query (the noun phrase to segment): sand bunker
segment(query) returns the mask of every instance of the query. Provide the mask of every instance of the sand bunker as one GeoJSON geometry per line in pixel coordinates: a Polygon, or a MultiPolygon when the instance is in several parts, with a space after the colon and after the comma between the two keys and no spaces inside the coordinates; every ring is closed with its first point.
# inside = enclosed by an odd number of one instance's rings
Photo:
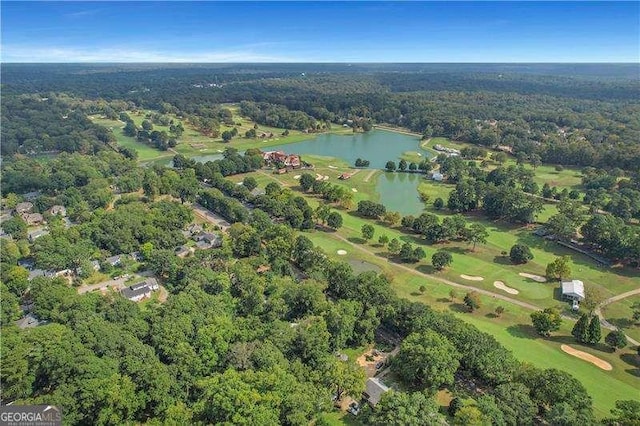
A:
{"type": "Polygon", "coordinates": [[[513,295],[520,294],[518,290],[507,286],[501,281],[494,281],[494,287],[495,287],[508,293],[513,295]]]}
{"type": "Polygon", "coordinates": [[[591,363],[604,370],[608,371],[612,371],[612,366],[607,362],[595,356],[585,352],[575,349],[568,345],[562,344],[561,348],[564,352],[568,354],[579,358],[583,360],[591,363]]]}
{"type": "Polygon", "coordinates": [[[301,175],[295,175],[294,178],[296,180],[300,179],[301,177],[301,175]]]}
{"type": "Polygon", "coordinates": [[[359,191],[355,188],[351,188],[352,192],[356,193],[359,191]]]}
{"type": "Polygon", "coordinates": [[[527,278],[529,278],[535,281],[544,283],[545,282],[547,281],[546,278],[538,275],[526,273],[519,273],[520,276],[527,278]]]}
{"type": "Polygon", "coordinates": [[[328,167],[331,169],[337,169],[337,167],[335,166],[329,165],[328,167]]]}
{"type": "Polygon", "coordinates": [[[340,255],[346,255],[347,253],[347,251],[345,250],[337,250],[337,254],[340,255]]]}
{"type": "Polygon", "coordinates": [[[461,274],[460,277],[466,280],[475,281],[480,281],[484,280],[484,278],[479,276],[468,276],[470,275],[461,274]]]}
{"type": "Polygon", "coordinates": [[[324,182],[325,181],[329,180],[330,177],[326,175],[323,177],[324,182]]]}

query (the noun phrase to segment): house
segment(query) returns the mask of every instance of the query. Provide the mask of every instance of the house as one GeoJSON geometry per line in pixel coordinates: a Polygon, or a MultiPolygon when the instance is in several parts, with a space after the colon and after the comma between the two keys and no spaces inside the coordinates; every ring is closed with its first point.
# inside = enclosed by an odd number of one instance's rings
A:
{"type": "Polygon", "coordinates": [[[70,269],[62,269],[64,270],[55,271],[54,274],[55,277],[69,276],[72,274],[72,270],[70,269]]]}
{"type": "Polygon", "coordinates": [[[131,259],[132,257],[135,261],[140,262],[144,260],[144,258],[141,252],[137,251],[130,253],[131,259]]]}
{"type": "MultiPolygon", "coordinates": [[[[95,260],[90,261],[90,262],[92,270],[96,272],[100,270],[101,269],[99,261],[95,260]]],[[[79,268],[76,268],[76,274],[80,275],[81,273],[82,275],[83,271],[81,267],[77,267],[79,268]]]]}
{"type": "Polygon", "coordinates": [[[105,262],[115,267],[121,265],[123,257],[123,255],[114,255],[116,256],[112,256],[105,259],[105,262]]]}
{"type": "Polygon", "coordinates": [[[40,229],[28,232],[28,241],[33,242],[38,238],[49,234],[49,231],[44,229],[40,229]]]}
{"type": "Polygon", "coordinates": [[[128,299],[132,301],[137,302],[145,298],[150,297],[152,292],[159,290],[159,284],[155,278],[149,278],[144,281],[140,283],[132,285],[128,287],[124,288],[120,291],[123,296],[128,299]]]}
{"type": "Polygon", "coordinates": [[[376,378],[369,378],[365,384],[365,391],[363,394],[363,396],[371,406],[377,405],[381,398],[384,393],[389,392],[390,388],[383,384],[380,379],[376,378]]]}
{"type": "Polygon", "coordinates": [[[24,259],[18,260],[18,266],[22,267],[28,270],[32,270],[34,268],[35,264],[35,263],[34,259],[30,258],[26,258],[28,259],[24,259]]]}
{"type": "Polygon", "coordinates": [[[187,227],[187,228],[183,233],[186,237],[198,234],[199,233],[203,232],[203,226],[200,224],[192,224],[187,227]]]}
{"type": "Polygon", "coordinates": [[[578,280],[572,280],[570,281],[562,281],[561,283],[562,297],[565,299],[578,302],[583,301],[585,297],[584,285],[582,281],[578,280]]]}
{"type": "Polygon", "coordinates": [[[213,233],[202,232],[195,237],[195,240],[199,242],[203,241],[212,245],[218,247],[222,245],[222,239],[220,235],[213,233]]]}
{"type": "Polygon", "coordinates": [[[301,166],[301,161],[300,156],[296,155],[289,155],[285,158],[284,163],[285,167],[296,168],[300,168],[301,166]]]}
{"type": "Polygon", "coordinates": [[[15,322],[18,328],[24,329],[27,328],[32,328],[37,326],[41,324],[42,322],[37,319],[32,313],[27,313],[24,317],[19,320],[15,322]]]}
{"type": "Polygon", "coordinates": [[[444,177],[442,173],[437,172],[433,172],[431,175],[431,179],[435,181],[442,182],[444,177]]]}
{"type": "Polygon", "coordinates": [[[67,215],[65,206],[59,205],[53,205],[55,206],[51,207],[50,212],[51,215],[57,215],[65,217],[67,215]]]}
{"type": "Polygon", "coordinates": [[[55,277],[55,272],[48,270],[36,269],[29,271],[28,281],[30,281],[34,279],[34,278],[41,277],[51,278],[55,277]]]}
{"type": "Polygon", "coordinates": [[[44,222],[44,219],[41,213],[24,213],[20,215],[22,218],[28,226],[33,226],[38,225],[44,222]]]}
{"type": "Polygon", "coordinates": [[[346,172],[342,174],[337,178],[341,180],[346,180],[350,179],[353,175],[355,173],[350,173],[346,172]]]}
{"type": "Polygon", "coordinates": [[[178,257],[183,258],[187,256],[191,253],[191,249],[188,247],[184,245],[183,245],[181,246],[180,246],[175,249],[175,253],[178,257]]]}
{"type": "Polygon", "coordinates": [[[29,202],[22,202],[17,204],[15,210],[16,214],[21,215],[25,214],[33,212],[32,211],[34,206],[33,203],[29,202]]]}

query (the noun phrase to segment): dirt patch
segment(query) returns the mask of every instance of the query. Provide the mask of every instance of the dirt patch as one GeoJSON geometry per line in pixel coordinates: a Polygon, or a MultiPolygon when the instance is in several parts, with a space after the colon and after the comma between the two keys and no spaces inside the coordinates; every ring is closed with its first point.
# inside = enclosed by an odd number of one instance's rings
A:
{"type": "Polygon", "coordinates": [[[526,277],[524,278],[529,278],[535,281],[543,283],[547,281],[546,278],[538,275],[527,273],[519,273],[519,276],[526,277]]]}
{"type": "Polygon", "coordinates": [[[347,251],[345,250],[337,250],[336,254],[337,252],[337,254],[342,256],[347,254],[347,251]]]}
{"type": "Polygon", "coordinates": [[[494,284],[494,287],[514,295],[519,294],[519,290],[506,286],[504,282],[500,281],[494,281],[493,286],[494,284]]]}
{"type": "Polygon", "coordinates": [[[376,366],[380,361],[384,362],[389,355],[375,350],[369,350],[358,357],[356,361],[365,371],[366,377],[374,377],[377,371],[376,366]]]}
{"type": "Polygon", "coordinates": [[[484,279],[483,277],[477,276],[468,276],[470,275],[461,274],[460,277],[466,280],[473,281],[483,281],[484,279]]]}
{"type": "Polygon", "coordinates": [[[607,362],[595,356],[585,352],[575,349],[568,345],[563,344],[561,347],[562,351],[568,354],[579,358],[583,360],[591,363],[604,370],[608,371],[612,371],[612,366],[607,362]]]}

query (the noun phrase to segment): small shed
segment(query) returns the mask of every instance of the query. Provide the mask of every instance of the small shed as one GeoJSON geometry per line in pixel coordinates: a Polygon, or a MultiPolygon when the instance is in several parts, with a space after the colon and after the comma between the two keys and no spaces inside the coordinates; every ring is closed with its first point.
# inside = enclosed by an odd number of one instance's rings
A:
{"type": "Polygon", "coordinates": [[[573,280],[569,281],[562,281],[561,284],[562,288],[561,289],[563,298],[574,301],[584,301],[585,297],[584,285],[582,281],[578,280],[573,280]]]}
{"type": "Polygon", "coordinates": [[[363,396],[371,406],[377,405],[381,398],[384,393],[389,392],[390,388],[383,384],[380,379],[376,378],[369,378],[365,384],[365,391],[363,394],[363,396]]]}

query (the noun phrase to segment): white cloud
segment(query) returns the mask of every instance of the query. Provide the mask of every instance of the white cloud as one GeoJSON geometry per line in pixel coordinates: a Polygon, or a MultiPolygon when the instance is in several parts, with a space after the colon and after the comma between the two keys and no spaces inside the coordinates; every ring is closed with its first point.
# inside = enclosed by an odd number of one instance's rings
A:
{"type": "Polygon", "coordinates": [[[64,63],[81,62],[185,62],[189,63],[202,62],[300,62],[300,59],[285,56],[256,52],[246,46],[236,49],[216,51],[208,51],[188,53],[182,52],[165,52],[154,50],[117,48],[84,49],[61,47],[52,47],[48,48],[23,46],[2,46],[0,62],[60,62],[64,63]]]}

